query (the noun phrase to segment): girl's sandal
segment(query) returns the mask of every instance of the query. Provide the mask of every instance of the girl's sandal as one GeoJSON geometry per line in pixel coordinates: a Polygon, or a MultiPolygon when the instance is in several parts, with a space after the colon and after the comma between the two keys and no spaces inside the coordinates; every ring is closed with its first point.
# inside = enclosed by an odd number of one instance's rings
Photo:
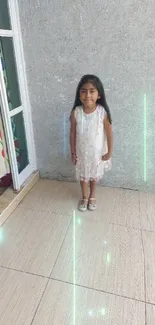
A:
{"type": "Polygon", "coordinates": [[[92,211],[96,210],[97,206],[96,204],[96,199],[94,198],[89,198],[88,204],[88,208],[91,212],[92,211]],[[91,202],[94,201],[95,201],[95,202],[91,202]]]}
{"type": "Polygon", "coordinates": [[[89,199],[81,199],[79,203],[78,209],[82,212],[85,212],[87,210],[88,200],[89,199]]]}

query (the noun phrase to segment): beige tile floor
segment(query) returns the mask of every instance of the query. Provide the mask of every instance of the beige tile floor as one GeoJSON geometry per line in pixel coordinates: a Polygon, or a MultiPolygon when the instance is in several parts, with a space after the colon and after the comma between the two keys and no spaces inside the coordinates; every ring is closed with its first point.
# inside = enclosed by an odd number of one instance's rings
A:
{"type": "Polygon", "coordinates": [[[77,211],[77,202],[80,196],[79,188],[77,184],[43,180],[39,180],[19,206],[0,228],[0,325],[118,325],[155,325],[155,195],[125,190],[100,187],[97,188],[98,209],[94,212],[81,213],[77,211]]]}

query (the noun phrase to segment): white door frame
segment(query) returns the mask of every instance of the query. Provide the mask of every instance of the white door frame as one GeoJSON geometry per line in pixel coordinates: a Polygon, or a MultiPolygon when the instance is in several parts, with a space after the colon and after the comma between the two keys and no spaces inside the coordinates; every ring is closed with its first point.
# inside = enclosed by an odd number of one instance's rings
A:
{"type": "Polygon", "coordinates": [[[9,111],[8,102],[6,94],[6,90],[4,80],[2,68],[1,63],[0,66],[0,103],[2,116],[5,132],[6,140],[8,151],[9,162],[10,164],[12,177],[14,189],[19,190],[20,188],[18,176],[18,172],[17,163],[16,157],[14,144],[12,131],[11,122],[9,115],[9,111]]]}
{"type": "Polygon", "coordinates": [[[6,92],[3,76],[2,68],[0,65],[0,87],[2,91],[1,98],[2,109],[2,113],[6,136],[7,144],[9,152],[9,158],[10,162],[13,181],[14,189],[19,190],[21,186],[30,175],[37,169],[36,160],[34,140],[34,136],[32,122],[31,111],[28,92],[27,82],[26,77],[26,73],[23,48],[22,44],[22,40],[20,26],[19,15],[18,4],[17,0],[8,0],[12,30],[0,30],[0,36],[5,37],[12,37],[14,47],[17,70],[18,79],[22,105],[11,111],[9,110],[6,92]],[[21,112],[23,112],[24,123],[28,154],[29,164],[19,175],[18,171],[13,138],[11,123],[11,117],[21,112]]]}

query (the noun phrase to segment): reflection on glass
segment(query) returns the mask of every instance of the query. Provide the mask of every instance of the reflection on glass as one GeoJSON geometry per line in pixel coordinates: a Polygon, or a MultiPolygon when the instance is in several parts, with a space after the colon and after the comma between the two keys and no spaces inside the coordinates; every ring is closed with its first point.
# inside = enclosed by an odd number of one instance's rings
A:
{"type": "Polygon", "coordinates": [[[2,65],[3,72],[6,89],[8,100],[10,110],[17,108],[17,107],[21,106],[21,101],[19,88],[17,72],[15,58],[13,44],[12,38],[8,37],[1,37],[0,40],[0,57],[2,65]]]}
{"type": "Polygon", "coordinates": [[[6,0],[0,0],[0,29],[5,29],[5,30],[9,29],[10,31],[11,27],[10,18],[9,14],[8,1],[6,0]]]}
{"type": "Polygon", "coordinates": [[[21,173],[24,168],[29,164],[28,155],[27,145],[26,140],[24,124],[23,114],[21,111],[20,113],[12,117],[11,116],[11,121],[14,139],[15,148],[17,161],[18,165],[18,172],[21,173]]]}

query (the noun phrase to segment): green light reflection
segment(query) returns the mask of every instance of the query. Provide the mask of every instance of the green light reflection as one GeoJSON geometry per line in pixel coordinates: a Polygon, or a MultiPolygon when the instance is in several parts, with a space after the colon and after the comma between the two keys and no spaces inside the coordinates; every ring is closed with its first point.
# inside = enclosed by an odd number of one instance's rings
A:
{"type": "Polygon", "coordinates": [[[108,254],[107,252],[106,259],[107,264],[110,264],[111,260],[111,256],[109,252],[108,254]]]}
{"type": "Polygon", "coordinates": [[[146,138],[147,133],[146,126],[146,116],[147,102],[147,98],[145,93],[144,95],[144,146],[143,144],[144,148],[144,158],[143,156],[144,160],[143,164],[144,166],[144,173],[143,178],[144,176],[144,181],[145,183],[147,178],[146,171],[146,164],[147,160],[146,162],[147,158],[146,159],[147,155],[147,151],[146,138]]]}

